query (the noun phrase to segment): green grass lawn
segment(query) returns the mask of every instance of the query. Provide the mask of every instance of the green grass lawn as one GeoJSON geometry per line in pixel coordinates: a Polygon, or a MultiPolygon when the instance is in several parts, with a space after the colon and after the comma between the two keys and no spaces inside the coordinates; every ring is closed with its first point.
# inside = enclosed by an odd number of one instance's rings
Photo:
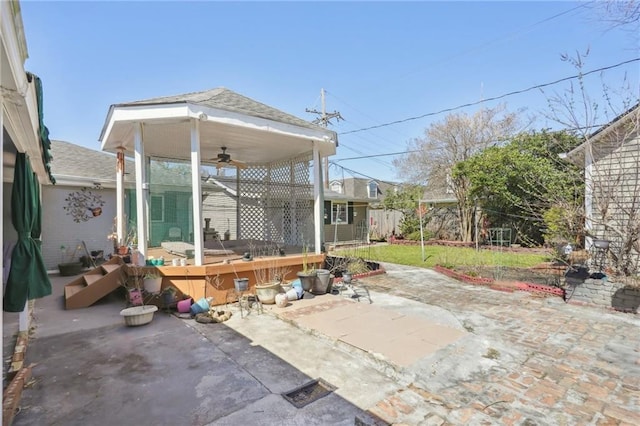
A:
{"type": "Polygon", "coordinates": [[[452,268],[470,266],[497,266],[526,268],[551,260],[551,254],[547,255],[536,253],[520,253],[503,251],[485,250],[476,251],[472,248],[451,247],[432,245],[425,246],[424,251],[425,258],[423,262],[421,247],[404,245],[374,245],[360,248],[340,250],[332,253],[339,255],[359,257],[369,260],[430,268],[436,265],[452,268]]]}

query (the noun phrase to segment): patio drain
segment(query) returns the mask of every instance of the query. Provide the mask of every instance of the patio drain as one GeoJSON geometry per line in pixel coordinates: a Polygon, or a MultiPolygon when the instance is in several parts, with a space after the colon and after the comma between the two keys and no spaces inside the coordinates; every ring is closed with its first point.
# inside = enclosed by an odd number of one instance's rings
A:
{"type": "Polygon", "coordinates": [[[306,383],[288,392],[282,394],[284,398],[297,408],[301,408],[327,395],[337,388],[320,378],[306,383]]]}

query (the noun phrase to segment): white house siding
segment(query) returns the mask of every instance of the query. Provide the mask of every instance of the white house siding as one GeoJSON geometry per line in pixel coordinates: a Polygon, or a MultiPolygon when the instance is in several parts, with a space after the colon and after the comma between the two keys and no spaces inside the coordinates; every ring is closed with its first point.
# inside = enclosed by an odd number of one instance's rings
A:
{"type": "MultiPolygon", "coordinates": [[[[70,254],[84,241],[89,251],[98,250],[104,250],[105,257],[113,251],[113,243],[106,238],[111,232],[116,211],[116,193],[114,189],[104,189],[98,190],[92,189],[93,192],[100,195],[105,203],[100,216],[92,218],[85,222],[76,223],[64,208],[66,204],[65,199],[71,193],[79,190],[79,187],[54,185],[56,186],[43,186],[42,191],[42,250],[46,269],[54,270],[62,260],[62,253],[60,247],[63,245],[70,250],[70,254]]],[[[75,261],[85,253],[78,251],[75,261]]]]}
{"type": "MultiPolygon", "coordinates": [[[[592,225],[591,234],[597,238],[608,239],[615,243],[620,241],[615,233],[605,229],[605,222],[610,226],[623,229],[629,229],[629,221],[637,222],[640,218],[640,138],[636,137],[608,155],[595,162],[592,171],[593,184],[586,189],[593,197],[592,225]],[[606,218],[602,213],[606,205],[606,218]]],[[[639,259],[636,251],[636,266],[639,259]]]]}
{"type": "Polygon", "coordinates": [[[214,192],[207,196],[203,203],[203,218],[210,218],[210,228],[214,228],[219,234],[219,238],[223,240],[225,231],[229,230],[230,234],[230,239],[235,240],[237,237],[237,206],[236,199],[226,192],[214,192]]]}

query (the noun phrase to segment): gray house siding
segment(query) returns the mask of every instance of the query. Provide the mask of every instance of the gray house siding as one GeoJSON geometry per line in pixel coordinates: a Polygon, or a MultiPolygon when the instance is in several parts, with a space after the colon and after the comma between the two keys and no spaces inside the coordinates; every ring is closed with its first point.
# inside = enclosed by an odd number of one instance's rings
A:
{"type": "MultiPolygon", "coordinates": [[[[609,240],[619,247],[621,240],[619,235],[614,229],[628,230],[636,226],[640,218],[640,137],[637,136],[612,152],[595,161],[591,169],[592,184],[586,190],[592,194],[592,208],[591,213],[592,221],[590,234],[596,238],[609,240]]],[[[632,255],[633,270],[638,270],[640,263],[640,254],[634,249],[632,255]]]]}

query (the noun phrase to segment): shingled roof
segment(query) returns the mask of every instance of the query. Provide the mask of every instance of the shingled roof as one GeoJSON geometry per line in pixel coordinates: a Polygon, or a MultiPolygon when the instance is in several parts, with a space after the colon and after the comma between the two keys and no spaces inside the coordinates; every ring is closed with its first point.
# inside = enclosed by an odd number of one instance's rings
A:
{"type": "MultiPolygon", "coordinates": [[[[116,172],[116,159],[115,155],[95,150],[78,145],[69,142],[57,140],[51,140],[51,151],[53,159],[51,165],[52,173],[58,182],[86,180],[89,182],[98,182],[102,184],[107,184],[111,182],[115,185],[116,172]]],[[[125,169],[129,171],[125,176],[125,182],[135,182],[134,173],[134,163],[130,160],[125,160],[126,164],[125,169]]]]}
{"type": "Polygon", "coordinates": [[[242,95],[223,87],[219,87],[205,91],[184,94],[172,96],[160,97],[118,104],[113,106],[118,107],[187,103],[201,105],[207,107],[238,113],[311,129],[325,129],[299,118],[242,95]]]}

